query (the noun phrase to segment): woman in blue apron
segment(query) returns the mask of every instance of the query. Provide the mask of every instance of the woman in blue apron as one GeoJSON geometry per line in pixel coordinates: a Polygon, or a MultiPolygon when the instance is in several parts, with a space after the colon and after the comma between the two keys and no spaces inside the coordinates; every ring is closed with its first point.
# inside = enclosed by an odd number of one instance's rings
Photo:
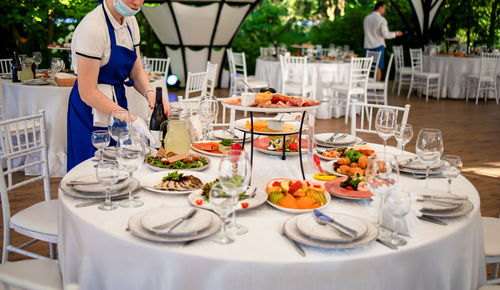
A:
{"type": "MultiPolygon", "coordinates": [[[[68,171],[83,161],[93,156],[95,149],[91,142],[92,131],[107,128],[95,126],[96,109],[101,114],[109,115],[111,111],[118,109],[128,109],[124,85],[127,79],[130,79],[136,89],[146,97],[151,108],[154,106],[156,96],[143,69],[141,61],[138,59],[139,51],[130,28],[131,24],[138,36],[137,22],[133,16],[139,11],[144,0],[106,0],[84,18],[75,31],[72,43],[73,59],[77,58],[77,80],[74,85],[69,99],[67,119],[67,167],[68,171]],[[112,86],[111,90],[112,96],[107,95],[98,89],[98,85],[104,84],[112,86]],[[128,44],[131,49],[124,46],[117,45],[117,38],[128,44]],[[102,66],[102,59],[109,52],[109,61],[102,66]],[[101,30],[106,28],[108,37],[101,30]],[[107,44],[111,51],[103,49],[107,44]],[[92,108],[96,108],[93,115],[92,108]]],[[[138,133],[154,142],[151,134],[144,120],[130,112],[132,125],[138,133]]]]}

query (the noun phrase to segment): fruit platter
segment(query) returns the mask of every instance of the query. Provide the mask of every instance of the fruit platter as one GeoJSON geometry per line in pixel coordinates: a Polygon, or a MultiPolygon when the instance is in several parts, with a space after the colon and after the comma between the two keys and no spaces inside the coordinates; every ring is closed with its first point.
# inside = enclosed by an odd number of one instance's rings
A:
{"type": "Polygon", "coordinates": [[[187,153],[183,153],[167,152],[161,148],[156,155],[146,155],[146,162],[147,166],[153,170],[158,171],[181,169],[184,170],[203,170],[207,168],[210,164],[210,160],[206,157],[197,154],[187,153]]]}
{"type": "Polygon", "coordinates": [[[369,156],[376,152],[366,146],[359,145],[352,148],[347,148],[337,149],[335,153],[328,153],[330,154],[334,154],[338,153],[339,157],[333,160],[326,165],[325,169],[327,172],[341,176],[364,176],[365,174],[369,156]]]}
{"type": "Polygon", "coordinates": [[[277,178],[269,181],[266,187],[266,192],[268,196],[267,202],[272,206],[283,211],[291,213],[302,213],[311,211],[314,209],[320,209],[328,205],[331,199],[330,195],[325,190],[324,184],[306,180],[295,180],[284,178],[277,178]]]}
{"type": "MultiPolygon", "coordinates": [[[[266,154],[275,155],[282,155],[284,149],[287,155],[298,155],[299,151],[298,135],[290,135],[285,137],[281,136],[269,136],[258,139],[254,141],[254,146],[256,150],[266,154]],[[285,145],[283,145],[283,140],[285,140],[285,145]]],[[[301,144],[302,148],[302,153],[307,152],[308,144],[307,139],[303,139],[301,144]]]]}
{"type": "MultiPolygon", "coordinates": [[[[240,194],[238,199],[238,203],[235,210],[244,210],[251,209],[257,207],[266,202],[267,198],[267,194],[263,191],[256,188],[257,187],[250,186],[248,189],[240,194]]],[[[205,183],[201,189],[194,191],[188,195],[188,202],[192,205],[203,209],[212,210],[212,207],[210,203],[210,197],[209,195],[210,189],[214,183],[218,182],[218,178],[209,182],[205,183]]]]}
{"type": "Polygon", "coordinates": [[[201,153],[204,154],[212,156],[220,156],[225,152],[231,150],[231,146],[236,143],[234,142],[236,141],[229,139],[223,139],[219,141],[205,141],[192,143],[191,148],[196,151],[201,153]]]}
{"type": "Polygon", "coordinates": [[[370,199],[373,195],[369,190],[366,181],[364,177],[356,176],[353,177],[349,176],[347,177],[341,177],[327,181],[324,185],[326,190],[332,195],[343,198],[350,199],[370,199]]]}

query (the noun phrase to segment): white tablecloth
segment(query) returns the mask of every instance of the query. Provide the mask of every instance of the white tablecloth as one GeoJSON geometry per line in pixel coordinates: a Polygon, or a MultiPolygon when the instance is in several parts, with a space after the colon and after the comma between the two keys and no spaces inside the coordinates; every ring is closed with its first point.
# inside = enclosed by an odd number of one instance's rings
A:
{"type": "MultiPolygon", "coordinates": [[[[41,109],[45,110],[47,134],[48,150],[49,169],[51,177],[62,177],[66,173],[67,159],[67,110],[69,97],[72,87],[59,87],[50,85],[42,86],[34,86],[24,85],[20,83],[13,83],[8,80],[2,80],[2,84],[5,110],[5,118],[7,119],[36,114],[41,109]]],[[[147,121],[151,113],[145,98],[132,87],[126,87],[126,92],[130,110],[147,121]]],[[[26,170],[25,174],[40,174],[40,172],[32,168],[26,170]]],[[[159,82],[153,82],[153,87],[162,85],[159,82]]]]}
{"type": "MultiPolygon", "coordinates": [[[[464,57],[442,56],[423,56],[423,71],[430,72],[440,73],[441,77],[440,83],[441,91],[440,98],[466,99],[466,76],[470,74],[475,74],[480,75],[481,57],[464,57]]],[[[489,98],[494,98],[492,93],[489,98]]]]}
{"type": "MultiPolygon", "coordinates": [[[[128,219],[136,213],[160,206],[189,206],[185,196],[170,196],[141,190],[140,196],[146,205],[134,209],[120,208],[111,212],[99,211],[96,206],[79,208],[73,206],[82,201],[66,196],[59,190],[60,207],[58,252],[64,283],[79,283],[82,289],[302,289],[404,289],[441,290],[474,289],[485,283],[484,253],[478,192],[462,175],[453,182],[454,193],[468,195],[475,209],[464,217],[446,220],[449,226],[442,226],[414,219],[412,235],[407,244],[395,252],[375,242],[359,248],[347,250],[327,250],[305,246],[306,258],[299,256],[290,243],[279,234],[283,222],[294,215],[282,212],[266,204],[238,215],[240,223],[250,228],[247,234],[236,237],[236,242],[229,245],[219,245],[206,238],[187,246],[149,242],[136,237],[126,231],[128,219]]],[[[300,178],[300,169],[297,157],[289,157],[284,162],[277,156],[270,156],[255,152],[252,183],[262,190],[269,179],[280,177],[300,178]]],[[[367,203],[333,198],[327,210],[354,215],[375,222],[375,207],[367,203]]],[[[93,172],[92,162],[86,161],[73,169],[65,178],[72,178],[78,175],[93,172]]],[[[404,188],[423,187],[424,181],[402,176],[400,182],[404,188]]],[[[430,179],[430,184],[432,188],[446,189],[446,179],[430,179]]],[[[205,172],[215,177],[218,165],[218,159],[213,157],[211,166],[205,172]]],[[[134,174],[137,179],[154,172],[144,166],[134,174]]]]}

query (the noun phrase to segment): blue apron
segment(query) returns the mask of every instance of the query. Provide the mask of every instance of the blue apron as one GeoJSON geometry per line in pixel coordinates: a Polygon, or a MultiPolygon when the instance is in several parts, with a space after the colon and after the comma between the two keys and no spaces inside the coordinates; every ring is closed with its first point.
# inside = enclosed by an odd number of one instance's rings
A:
{"type": "MultiPolygon", "coordinates": [[[[81,100],[78,88],[78,82],[75,82],[71,92],[68,106],[67,121],[67,172],[83,161],[93,156],[96,149],[91,142],[91,137],[92,131],[102,129],[107,130],[107,128],[93,126],[93,119],[92,108],[81,100]]],[[[128,78],[136,60],[137,56],[135,49],[130,50],[121,46],[117,46],[113,27],[103,6],[104,14],[105,15],[110,39],[111,51],[109,62],[100,69],[98,77],[98,83],[113,85],[114,87],[116,102],[122,107],[127,109],[127,100],[125,94],[124,82],[128,78]]],[[[130,34],[133,42],[132,35],[130,29],[127,25],[130,34]]]]}

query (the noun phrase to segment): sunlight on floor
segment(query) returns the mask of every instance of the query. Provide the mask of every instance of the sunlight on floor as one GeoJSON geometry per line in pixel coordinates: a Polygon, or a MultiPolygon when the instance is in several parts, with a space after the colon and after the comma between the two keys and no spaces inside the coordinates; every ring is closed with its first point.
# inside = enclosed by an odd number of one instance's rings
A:
{"type": "Polygon", "coordinates": [[[500,162],[488,162],[484,164],[490,166],[486,167],[471,167],[465,168],[464,167],[463,172],[468,172],[486,176],[491,177],[500,177],[500,162]]]}

